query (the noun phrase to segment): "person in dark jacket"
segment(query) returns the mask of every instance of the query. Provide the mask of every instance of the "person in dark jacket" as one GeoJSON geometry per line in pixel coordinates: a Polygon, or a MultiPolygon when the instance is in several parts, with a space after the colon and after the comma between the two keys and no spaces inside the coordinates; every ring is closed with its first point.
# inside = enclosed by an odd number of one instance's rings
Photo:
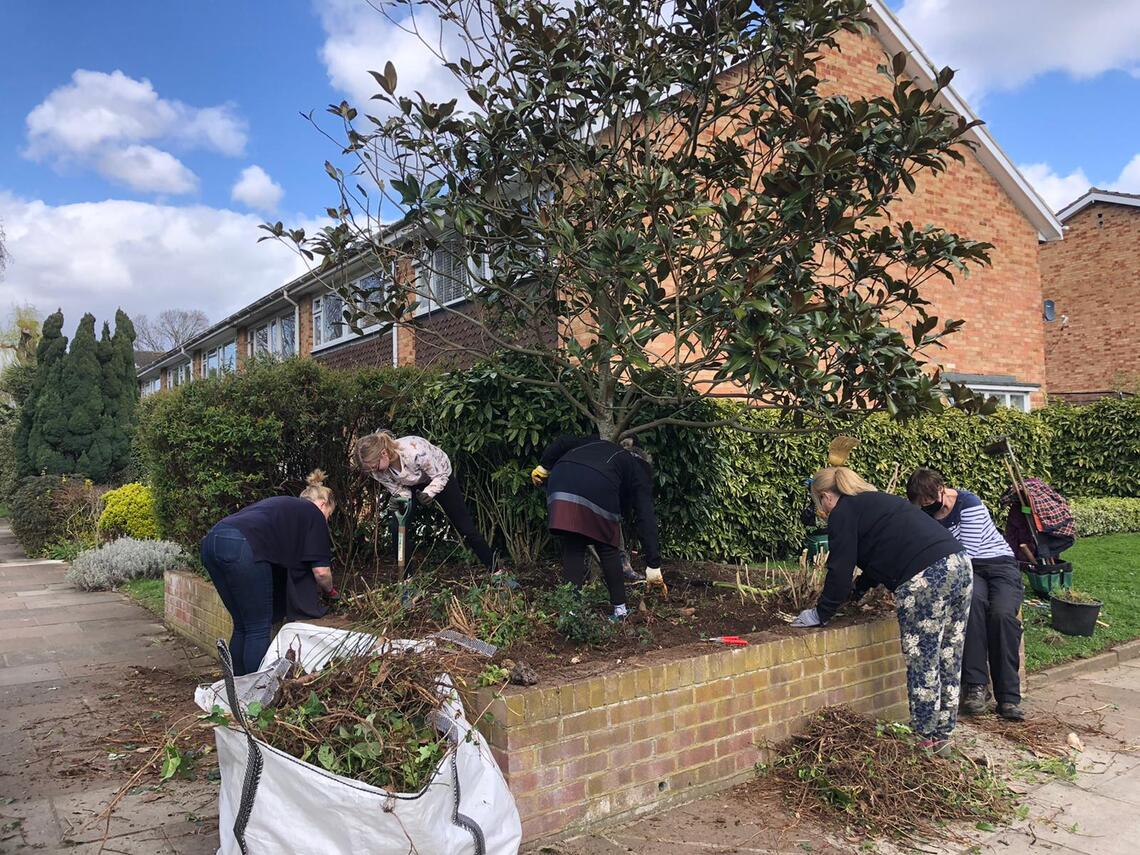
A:
{"type": "Polygon", "coordinates": [[[947,486],[939,472],[928,468],[919,468],[911,475],[907,485],[907,498],[941,524],[961,543],[970,557],[973,569],[972,600],[965,641],[962,676],[963,690],[962,711],[971,716],[987,712],[986,692],[992,680],[998,715],[1018,722],[1026,718],[1022,709],[1019,670],[1022,627],[1019,615],[1024,593],[1021,572],[1011,548],[996,527],[987,508],[976,494],[947,486]]]}
{"type": "Polygon", "coordinates": [[[229,515],[213,526],[201,543],[201,559],[234,624],[229,646],[236,676],[256,671],[270,644],[270,634],[273,623],[281,619],[318,618],[328,611],[321,601],[321,593],[335,600],[337,594],[331,575],[331,551],[327,519],[336,506],[332,491],[323,485],[324,473],[315,469],[300,497],[283,496],[264,499],[229,515]]]}
{"type": "Polygon", "coordinates": [[[802,611],[792,626],[818,626],[827,623],[854,591],[858,597],[880,583],[894,592],[903,653],[907,664],[907,689],[913,729],[924,748],[944,755],[957,718],[962,657],[972,584],[971,561],[957,540],[943,527],[905,499],[879,491],[846,466],[822,468],[814,477],[811,489],[818,513],[827,520],[830,553],[824,587],[816,607],[802,611]],[[852,576],[857,565],[863,571],[855,583],[852,576]]]}
{"type": "Polygon", "coordinates": [[[653,503],[651,464],[639,449],[625,447],[597,437],[561,436],[546,449],[532,475],[535,484],[546,484],[550,531],[561,535],[564,580],[580,587],[585,581],[587,547],[594,546],[601,561],[615,620],[627,615],[625,588],[620,547],[622,516],[629,511],[635,512],[638,535],[645,553],[647,582],[662,584],[658,529],[653,503]]]}

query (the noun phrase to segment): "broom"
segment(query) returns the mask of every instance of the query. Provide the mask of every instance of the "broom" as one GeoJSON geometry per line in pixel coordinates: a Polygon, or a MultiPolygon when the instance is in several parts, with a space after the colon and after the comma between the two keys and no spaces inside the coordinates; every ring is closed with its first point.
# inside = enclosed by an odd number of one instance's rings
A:
{"type": "Polygon", "coordinates": [[[859,444],[859,440],[854,437],[846,435],[838,435],[829,443],[827,460],[829,466],[840,466],[845,465],[852,450],[859,444]]]}

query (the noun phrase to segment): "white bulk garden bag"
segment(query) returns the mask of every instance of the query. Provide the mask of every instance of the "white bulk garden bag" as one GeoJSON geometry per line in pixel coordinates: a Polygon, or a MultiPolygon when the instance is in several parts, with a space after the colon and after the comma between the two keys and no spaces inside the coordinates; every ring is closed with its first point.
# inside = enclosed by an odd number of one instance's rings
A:
{"type": "MultiPolygon", "coordinates": [[[[197,689],[195,702],[208,713],[216,703],[228,711],[236,706],[238,727],[215,727],[221,778],[219,801],[220,855],[388,855],[513,855],[521,842],[521,824],[514,800],[498,767],[481,735],[467,723],[458,695],[450,682],[441,688],[444,700],[434,725],[452,744],[428,785],[419,793],[393,793],[330,773],[256,740],[245,729],[241,711],[251,701],[274,695],[284,655],[292,647],[306,673],[320,670],[336,654],[369,652],[379,646],[376,637],[302,623],[288,623],[276,637],[257,674],[234,680],[227,647],[219,642],[225,680],[197,689]]],[[[406,647],[424,642],[390,642],[406,647]]]]}

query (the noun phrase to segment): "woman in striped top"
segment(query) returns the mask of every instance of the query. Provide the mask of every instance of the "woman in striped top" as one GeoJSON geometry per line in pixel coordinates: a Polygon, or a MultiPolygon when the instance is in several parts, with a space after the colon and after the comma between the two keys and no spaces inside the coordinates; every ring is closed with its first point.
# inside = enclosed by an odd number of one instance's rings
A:
{"type": "Polygon", "coordinates": [[[970,715],[983,714],[987,709],[986,690],[992,680],[998,715],[1008,719],[1022,721],[1025,716],[1020,704],[1019,656],[1022,628],[1018,615],[1023,599],[1023,586],[1020,571],[1010,546],[998,531],[986,507],[975,494],[947,486],[939,472],[921,467],[911,475],[907,487],[908,498],[950,531],[970,556],[973,567],[973,592],[963,655],[962,684],[962,711],[970,715]]]}

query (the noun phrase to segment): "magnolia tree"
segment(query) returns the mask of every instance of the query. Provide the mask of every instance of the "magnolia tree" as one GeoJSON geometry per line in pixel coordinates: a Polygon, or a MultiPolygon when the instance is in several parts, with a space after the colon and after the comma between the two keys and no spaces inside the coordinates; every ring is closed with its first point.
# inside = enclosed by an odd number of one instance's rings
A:
{"type": "MultiPolygon", "coordinates": [[[[732,394],[785,410],[796,422],[883,409],[904,416],[943,406],[928,355],[963,323],[930,315],[923,284],[988,263],[989,244],[891,217],[891,202],[915,189],[917,175],[943,172],[969,148],[969,123],[938,99],[953,73],[941,71],[933,89],[919,88],[905,72],[905,56],[884,57],[884,96],[821,93],[821,62],[843,35],[871,33],[865,0],[440,0],[414,0],[376,9],[419,38],[453,78],[461,96],[441,103],[402,88],[392,62],[372,73],[378,89],[368,108],[334,104],[353,169],[325,168],[340,190],[332,225],[311,236],[278,223],[262,227],[295,246],[345,299],[347,321],[353,325],[405,323],[425,303],[481,326],[485,345],[529,356],[537,367],[519,380],[559,390],[604,436],[618,438],[663,424],[690,425],[693,395],[732,394]],[[351,282],[343,273],[364,265],[383,275],[351,282]]],[[[416,331],[424,337],[456,325],[434,324],[416,331]]]]}

